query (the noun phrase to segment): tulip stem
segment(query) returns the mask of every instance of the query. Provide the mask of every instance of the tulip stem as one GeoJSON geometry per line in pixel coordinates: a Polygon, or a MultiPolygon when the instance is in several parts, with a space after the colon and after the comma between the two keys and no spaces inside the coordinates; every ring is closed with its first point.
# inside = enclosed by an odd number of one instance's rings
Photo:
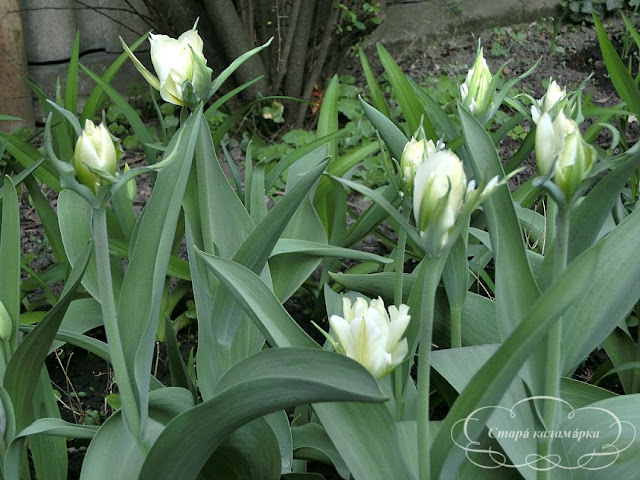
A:
{"type": "Polygon", "coordinates": [[[430,480],[430,459],[429,448],[430,444],[429,417],[430,371],[430,355],[436,290],[447,258],[446,252],[438,256],[424,258],[418,279],[421,283],[421,308],[418,314],[420,322],[420,340],[418,358],[418,411],[417,415],[419,464],[419,480],[430,480]]]}
{"type": "MultiPolygon", "coordinates": [[[[396,249],[395,266],[394,303],[394,305],[398,306],[403,303],[403,281],[405,253],[407,234],[406,230],[400,229],[398,236],[398,240],[396,249]]],[[[401,365],[393,371],[394,389],[394,394],[396,405],[396,420],[399,421],[403,419],[404,415],[404,366],[401,365]]],[[[408,218],[411,210],[410,205],[405,205],[405,218],[408,218]]]]}
{"type": "Polygon", "coordinates": [[[105,331],[109,346],[111,361],[119,391],[121,396],[123,416],[134,438],[140,438],[141,422],[133,386],[129,375],[117,321],[117,316],[112,281],[108,239],[106,208],[102,207],[93,210],[92,229],[94,241],[100,301],[105,331]]]}
{"type": "MultiPolygon", "coordinates": [[[[560,318],[549,331],[547,338],[547,362],[545,368],[544,394],[549,397],[560,398],[560,385],[563,367],[562,354],[562,318],[560,318]]],[[[556,229],[554,243],[554,253],[553,276],[555,281],[567,267],[570,226],[570,207],[558,206],[556,220],[556,229]]],[[[547,399],[543,405],[543,417],[544,427],[548,432],[557,429],[559,419],[559,402],[547,399]]],[[[542,438],[539,448],[541,457],[549,457],[552,453],[553,438],[542,438]]],[[[550,469],[544,469],[539,471],[538,479],[543,480],[550,478],[550,469]]],[[[541,468],[547,466],[543,464],[541,468]]]]}

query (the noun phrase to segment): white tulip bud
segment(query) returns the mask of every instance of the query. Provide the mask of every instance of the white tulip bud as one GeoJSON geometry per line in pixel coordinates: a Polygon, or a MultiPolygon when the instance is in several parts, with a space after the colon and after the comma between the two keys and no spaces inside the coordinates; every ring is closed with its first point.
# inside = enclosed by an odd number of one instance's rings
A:
{"type": "Polygon", "coordinates": [[[562,90],[553,79],[549,84],[546,93],[541,99],[537,101],[537,105],[532,105],[531,108],[532,120],[537,124],[542,115],[551,111],[556,104],[565,98],[566,94],[566,87],[562,90]]]}
{"type": "Polygon", "coordinates": [[[442,150],[428,157],[418,169],[414,181],[414,203],[413,207],[416,224],[431,254],[436,255],[446,246],[457,217],[461,210],[467,188],[466,176],[461,161],[456,154],[449,150],[442,150]]]}
{"type": "Polygon", "coordinates": [[[594,148],[583,140],[578,126],[575,121],[568,119],[561,110],[553,123],[549,114],[545,113],[541,116],[536,131],[535,147],[538,169],[541,175],[545,176],[549,175],[553,182],[563,191],[567,204],[572,201],[580,185],[586,178],[596,158],[596,153],[594,148]]]}
{"type": "Polygon", "coordinates": [[[480,48],[473,66],[468,72],[465,82],[460,87],[460,94],[463,105],[476,117],[480,117],[486,113],[490,106],[493,99],[494,92],[489,90],[492,79],[492,75],[483,56],[483,49],[480,48]]]}
{"type": "Polygon", "coordinates": [[[89,187],[95,195],[103,183],[102,179],[89,169],[88,165],[95,168],[103,170],[112,175],[116,173],[118,160],[122,157],[124,153],[120,147],[120,140],[114,140],[110,133],[103,123],[97,126],[90,120],[86,120],[84,128],[76,143],[73,158],[73,163],[76,173],[79,182],[89,187]]]}

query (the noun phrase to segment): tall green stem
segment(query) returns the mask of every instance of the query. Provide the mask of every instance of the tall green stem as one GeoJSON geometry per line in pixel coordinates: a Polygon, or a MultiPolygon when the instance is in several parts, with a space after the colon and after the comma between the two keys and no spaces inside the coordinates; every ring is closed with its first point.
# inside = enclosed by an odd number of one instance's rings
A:
{"type": "Polygon", "coordinates": [[[102,207],[94,210],[92,220],[100,301],[105,331],[110,349],[110,357],[121,398],[123,416],[134,438],[139,438],[141,430],[141,421],[133,386],[128,372],[117,321],[116,307],[113,290],[109,250],[106,212],[106,208],[102,207]]]}
{"type": "Polygon", "coordinates": [[[420,321],[420,343],[418,359],[418,412],[417,416],[418,430],[419,476],[420,480],[430,480],[430,462],[429,447],[430,443],[429,416],[430,372],[430,354],[432,339],[433,322],[436,290],[446,261],[446,254],[436,257],[425,257],[419,279],[421,283],[421,310],[418,314],[420,321]]]}
{"type": "MultiPolygon", "coordinates": [[[[401,229],[398,236],[398,241],[396,250],[395,265],[394,303],[398,307],[403,301],[403,283],[404,263],[406,243],[407,233],[404,229],[401,229]]],[[[394,389],[394,394],[396,405],[396,420],[401,421],[404,416],[404,380],[403,367],[395,368],[393,373],[394,389]]],[[[410,206],[405,205],[405,218],[408,218],[410,211],[410,206]]]]}
{"type": "MultiPolygon", "coordinates": [[[[545,368],[545,379],[544,388],[545,396],[560,398],[560,384],[563,366],[562,361],[562,318],[560,318],[551,329],[547,337],[547,362],[545,368]]],[[[555,281],[567,266],[569,236],[570,230],[570,207],[558,206],[556,221],[556,228],[554,244],[554,256],[553,275],[555,281]]],[[[560,403],[552,400],[545,400],[543,414],[544,425],[547,430],[553,430],[557,427],[560,403]]],[[[551,455],[553,438],[544,438],[540,444],[540,456],[546,456],[551,455]]],[[[544,471],[540,470],[538,478],[542,480],[550,478],[550,470],[544,471]]]]}

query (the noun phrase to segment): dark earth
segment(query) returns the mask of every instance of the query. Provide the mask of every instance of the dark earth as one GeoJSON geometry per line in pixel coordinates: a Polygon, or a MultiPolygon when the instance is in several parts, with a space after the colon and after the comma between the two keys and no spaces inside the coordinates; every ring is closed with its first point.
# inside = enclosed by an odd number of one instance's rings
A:
{"type": "MultiPolygon", "coordinates": [[[[408,49],[396,58],[403,71],[422,84],[433,86],[439,76],[447,76],[455,81],[465,74],[475,57],[479,37],[482,38],[485,56],[492,71],[496,71],[504,62],[509,61],[503,72],[506,78],[520,75],[541,59],[535,72],[519,84],[519,89],[530,94],[535,98],[540,98],[546,90],[546,81],[551,77],[571,91],[593,73],[585,89],[586,94],[596,105],[613,105],[619,101],[608,79],[597,42],[594,27],[590,24],[562,24],[555,33],[553,22],[544,19],[537,22],[490,29],[446,37],[419,51],[408,49]],[[551,46],[555,40],[555,52],[550,54],[551,46]]],[[[104,398],[114,391],[113,379],[108,364],[100,359],[79,349],[65,347],[49,358],[47,365],[52,381],[61,395],[60,406],[62,416],[65,420],[80,422],[101,422],[113,411],[104,398]]],[[[36,272],[44,269],[53,262],[40,222],[25,190],[21,195],[22,237],[22,252],[32,257],[28,265],[36,272]]],[[[313,314],[315,302],[310,296],[300,296],[292,299],[285,305],[295,319],[301,320],[313,314]]],[[[69,442],[70,464],[69,479],[79,478],[80,468],[86,445],[81,442],[69,442]]],[[[170,380],[164,346],[157,345],[158,356],[153,372],[163,382],[169,384],[170,380]]],[[[615,45],[622,45],[624,28],[622,22],[612,16],[604,25],[615,45]]],[[[185,329],[178,334],[182,350],[187,356],[190,349],[197,346],[197,336],[193,330],[185,329]]],[[[585,380],[596,366],[604,362],[603,353],[594,352],[577,376],[585,380]]],[[[355,76],[358,85],[366,87],[358,59],[354,59],[344,67],[343,73],[355,76]]],[[[330,467],[312,464],[313,471],[321,472],[327,479],[340,478],[330,467]]],[[[130,150],[125,160],[131,165],[142,161],[141,151],[130,150]]],[[[148,196],[149,186],[140,180],[138,199],[139,204],[148,196]]],[[[373,54],[367,55],[375,71],[381,73],[382,69],[373,54]]],[[[514,146],[507,142],[500,151],[506,160],[514,146]]],[[[388,253],[386,247],[373,240],[373,248],[384,254],[388,253]]],[[[604,135],[597,141],[606,147],[610,139],[604,135]]],[[[530,175],[531,171],[527,169],[522,175],[530,175]]],[[[96,332],[97,337],[103,336],[103,332],[96,332]]],[[[617,385],[607,385],[615,389],[617,385]]]]}

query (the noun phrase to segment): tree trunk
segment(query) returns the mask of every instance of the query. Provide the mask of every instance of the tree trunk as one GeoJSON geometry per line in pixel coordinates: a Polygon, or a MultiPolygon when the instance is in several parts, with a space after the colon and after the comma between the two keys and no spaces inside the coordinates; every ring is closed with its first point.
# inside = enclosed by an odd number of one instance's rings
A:
{"type": "Polygon", "coordinates": [[[21,79],[21,77],[28,78],[27,63],[22,31],[22,23],[19,0],[4,0],[0,4],[0,64],[3,68],[0,68],[0,113],[15,116],[21,118],[21,122],[0,122],[0,127],[4,130],[10,130],[19,125],[34,128],[34,118],[31,91],[21,79]]]}
{"type": "MultiPolygon", "coordinates": [[[[246,52],[254,48],[252,41],[247,35],[233,3],[231,0],[205,0],[204,4],[209,18],[217,35],[217,45],[222,48],[229,62],[246,52]]],[[[264,65],[259,55],[254,55],[241,66],[235,73],[239,84],[245,83],[267,73],[264,65]]],[[[254,98],[261,92],[266,92],[268,81],[264,79],[243,91],[245,99],[254,98]]]]}
{"type": "MultiPolygon", "coordinates": [[[[339,16],[339,9],[334,7],[329,14],[329,18],[324,24],[324,29],[318,49],[318,57],[315,62],[308,77],[302,93],[302,97],[305,101],[310,99],[315,85],[319,80],[324,67],[329,49],[335,32],[336,26],[339,16]]],[[[306,114],[308,108],[306,103],[302,103],[299,107],[295,124],[298,128],[303,125],[306,114]]]]}

